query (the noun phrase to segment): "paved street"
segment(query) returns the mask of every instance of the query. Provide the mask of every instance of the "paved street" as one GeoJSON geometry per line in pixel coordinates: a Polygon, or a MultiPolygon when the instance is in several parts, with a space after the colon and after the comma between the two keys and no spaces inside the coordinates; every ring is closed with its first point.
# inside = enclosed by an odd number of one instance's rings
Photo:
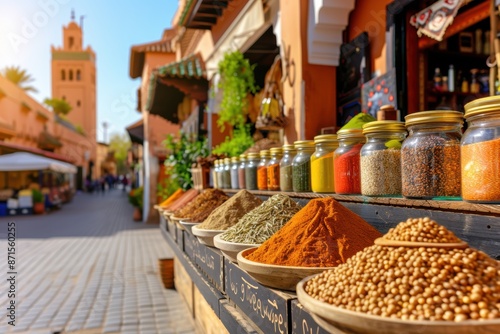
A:
{"type": "Polygon", "coordinates": [[[58,211],[40,216],[0,217],[0,256],[3,260],[0,266],[0,304],[1,312],[0,333],[86,333],[194,333],[194,326],[186,306],[177,291],[164,289],[159,277],[157,259],[172,257],[173,253],[162,238],[158,227],[132,222],[133,209],[127,200],[126,193],[118,189],[104,194],[80,194],[58,211]],[[11,298],[7,297],[10,285],[7,281],[7,225],[10,220],[16,223],[16,317],[15,328],[8,325],[9,318],[5,317],[11,298]]]}

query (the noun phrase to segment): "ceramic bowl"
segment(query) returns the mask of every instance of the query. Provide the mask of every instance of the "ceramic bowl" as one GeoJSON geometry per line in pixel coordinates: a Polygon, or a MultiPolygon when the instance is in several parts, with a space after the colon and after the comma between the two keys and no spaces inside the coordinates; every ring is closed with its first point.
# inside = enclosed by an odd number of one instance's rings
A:
{"type": "Polygon", "coordinates": [[[219,249],[223,254],[225,256],[231,261],[237,263],[237,254],[241,251],[250,248],[254,248],[260,246],[260,244],[251,244],[237,243],[226,241],[220,238],[223,233],[219,233],[214,238],[214,243],[215,247],[219,249]]]}

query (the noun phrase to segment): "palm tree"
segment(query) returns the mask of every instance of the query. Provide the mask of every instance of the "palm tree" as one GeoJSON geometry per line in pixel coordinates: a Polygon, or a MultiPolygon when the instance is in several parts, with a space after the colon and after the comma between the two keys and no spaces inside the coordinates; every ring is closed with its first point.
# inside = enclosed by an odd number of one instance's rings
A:
{"type": "Polygon", "coordinates": [[[30,85],[27,86],[25,85],[35,80],[28,74],[26,70],[22,69],[18,66],[6,66],[0,73],[2,75],[7,79],[17,85],[25,91],[28,92],[37,92],[37,89],[30,85]]]}

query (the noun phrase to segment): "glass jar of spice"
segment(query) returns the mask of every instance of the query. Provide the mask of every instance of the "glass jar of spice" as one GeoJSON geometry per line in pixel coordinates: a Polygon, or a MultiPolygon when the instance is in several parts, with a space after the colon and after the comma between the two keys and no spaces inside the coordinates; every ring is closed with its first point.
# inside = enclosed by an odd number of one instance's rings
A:
{"type": "Polygon", "coordinates": [[[475,100],[465,105],[465,116],[468,126],[461,140],[461,183],[462,198],[466,201],[480,203],[500,203],[500,96],[492,96],[475,100]]]}
{"type": "Polygon", "coordinates": [[[315,151],[311,158],[311,191],[318,193],[331,193],[335,192],[334,183],[334,174],[333,153],[338,147],[337,135],[333,134],[328,134],[326,135],[319,135],[314,137],[315,151]]]}
{"type": "Polygon", "coordinates": [[[218,160],[215,160],[214,162],[214,166],[212,170],[212,176],[213,184],[214,188],[220,188],[219,185],[218,181],[219,173],[219,164],[218,160]]]}
{"type": "Polygon", "coordinates": [[[363,146],[360,153],[361,194],[367,196],[394,196],[401,195],[401,145],[406,136],[406,128],[404,122],[392,121],[375,121],[367,123],[363,125],[363,133],[366,137],[367,141],[363,146]]]}
{"type": "Polygon", "coordinates": [[[257,186],[258,190],[267,190],[267,165],[270,158],[270,151],[268,150],[261,150],[260,153],[260,161],[258,165],[257,172],[257,186]]]}
{"type": "Polygon", "coordinates": [[[334,153],[334,176],[335,192],[339,194],[361,194],[360,165],[360,151],[365,142],[365,138],[362,132],[362,129],[342,129],[337,132],[337,138],[339,142],[339,146],[334,153]]]}
{"type": "Polygon", "coordinates": [[[230,189],[231,187],[231,176],[230,172],[231,168],[231,162],[230,158],[226,158],[223,160],[222,177],[223,189],[230,189]]]}
{"type": "Polygon", "coordinates": [[[251,190],[256,190],[258,189],[257,184],[257,168],[260,161],[260,157],[259,153],[251,152],[253,153],[248,153],[247,158],[245,170],[245,179],[246,189],[251,190]]]}
{"type": "Polygon", "coordinates": [[[294,145],[289,144],[282,147],[283,151],[283,156],[280,162],[280,190],[282,191],[289,192],[293,191],[293,185],[292,162],[297,152],[294,145]]]}
{"type": "Polygon", "coordinates": [[[218,162],[218,168],[216,174],[217,174],[217,178],[218,188],[220,189],[224,188],[223,171],[224,171],[223,160],[224,159],[219,159],[218,162]]]}
{"type": "Polygon", "coordinates": [[[430,199],[443,197],[447,198],[454,197],[460,197],[461,193],[460,152],[461,129],[463,122],[463,113],[456,111],[438,110],[436,111],[424,111],[411,114],[405,117],[405,124],[409,132],[408,137],[403,141],[401,151],[402,195],[409,198],[419,198],[430,199]]]}
{"type": "Polygon", "coordinates": [[[246,154],[241,154],[239,158],[240,162],[238,169],[238,179],[239,189],[244,189],[246,188],[245,181],[245,168],[246,158],[246,154]]]}
{"type": "Polygon", "coordinates": [[[268,190],[276,191],[280,190],[280,166],[279,164],[282,157],[282,148],[280,147],[270,148],[271,157],[267,165],[267,186],[268,190]]]}
{"type": "Polygon", "coordinates": [[[238,189],[239,187],[238,168],[239,170],[239,158],[237,157],[232,157],[231,160],[231,167],[230,171],[231,181],[231,188],[234,189],[238,189]]]}
{"type": "Polygon", "coordinates": [[[314,152],[314,140],[304,140],[302,141],[295,141],[294,145],[297,150],[297,154],[294,158],[292,162],[292,169],[293,191],[296,192],[311,192],[311,164],[310,162],[311,156],[314,152]]]}

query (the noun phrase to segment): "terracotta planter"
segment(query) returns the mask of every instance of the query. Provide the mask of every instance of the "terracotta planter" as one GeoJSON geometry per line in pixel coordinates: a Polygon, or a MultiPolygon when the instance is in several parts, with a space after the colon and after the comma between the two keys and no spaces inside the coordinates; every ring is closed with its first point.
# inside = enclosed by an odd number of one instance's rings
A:
{"type": "Polygon", "coordinates": [[[133,218],[134,221],[142,221],[142,210],[140,208],[136,207],[134,207],[133,218]]]}
{"type": "Polygon", "coordinates": [[[33,208],[33,212],[36,214],[43,214],[45,212],[45,208],[44,203],[34,203],[33,208]]]}

